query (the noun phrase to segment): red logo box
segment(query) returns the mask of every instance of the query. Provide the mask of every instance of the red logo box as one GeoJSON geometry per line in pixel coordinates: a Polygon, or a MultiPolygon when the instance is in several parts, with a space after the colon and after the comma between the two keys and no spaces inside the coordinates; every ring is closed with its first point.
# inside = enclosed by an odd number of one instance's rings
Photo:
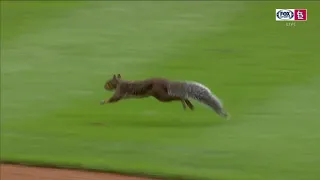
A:
{"type": "Polygon", "coordinates": [[[295,9],[294,12],[294,20],[297,21],[307,21],[307,9],[295,9]]]}

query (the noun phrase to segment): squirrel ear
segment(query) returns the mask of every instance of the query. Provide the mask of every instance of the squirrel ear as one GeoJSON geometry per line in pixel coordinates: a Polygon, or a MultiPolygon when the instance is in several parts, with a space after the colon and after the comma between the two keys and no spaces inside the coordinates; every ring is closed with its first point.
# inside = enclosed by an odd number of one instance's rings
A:
{"type": "Polygon", "coordinates": [[[116,76],[119,78],[121,78],[121,75],[119,74],[116,76]]]}
{"type": "Polygon", "coordinates": [[[116,79],[116,75],[114,73],[113,78],[114,79],[116,79]]]}

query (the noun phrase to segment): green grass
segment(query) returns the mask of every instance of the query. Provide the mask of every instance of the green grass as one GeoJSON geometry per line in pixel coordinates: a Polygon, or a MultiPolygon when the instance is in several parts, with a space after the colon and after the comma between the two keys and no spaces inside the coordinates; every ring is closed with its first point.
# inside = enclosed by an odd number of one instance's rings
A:
{"type": "Polygon", "coordinates": [[[319,111],[320,103],[320,63],[318,54],[320,15],[318,11],[320,5],[316,2],[193,2],[54,2],[50,3],[36,2],[1,2],[1,157],[2,161],[49,164],[111,171],[138,173],[167,177],[178,176],[192,179],[233,180],[314,180],[319,177],[320,153],[319,111]],[[115,104],[100,106],[99,101],[113,94],[103,91],[103,84],[114,73],[121,73],[124,79],[139,79],[161,76],[173,79],[183,79],[199,81],[209,86],[222,100],[232,115],[231,121],[225,121],[198,103],[194,112],[183,111],[180,103],[160,103],[153,99],[119,101],[115,104]],[[274,12],[275,8],[308,8],[308,22],[297,22],[295,27],[286,27],[284,22],[275,22],[274,12]]]}

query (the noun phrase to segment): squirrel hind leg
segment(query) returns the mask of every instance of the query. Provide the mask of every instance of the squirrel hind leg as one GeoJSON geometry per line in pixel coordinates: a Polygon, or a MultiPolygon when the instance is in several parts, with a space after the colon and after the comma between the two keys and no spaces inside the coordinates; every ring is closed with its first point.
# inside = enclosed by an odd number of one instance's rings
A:
{"type": "Polygon", "coordinates": [[[184,100],[186,104],[189,108],[189,109],[194,110],[194,105],[187,99],[184,100]]]}
{"type": "Polygon", "coordinates": [[[188,109],[187,108],[186,102],[182,99],[181,98],[181,102],[184,110],[188,109]]]}

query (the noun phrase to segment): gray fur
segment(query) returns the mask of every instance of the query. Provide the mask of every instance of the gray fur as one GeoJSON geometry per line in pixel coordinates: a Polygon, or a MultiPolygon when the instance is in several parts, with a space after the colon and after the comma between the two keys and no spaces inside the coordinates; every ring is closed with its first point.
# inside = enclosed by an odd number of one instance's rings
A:
{"type": "Polygon", "coordinates": [[[184,99],[188,99],[190,98],[199,101],[199,102],[208,106],[221,116],[221,117],[228,118],[228,113],[224,110],[222,102],[220,101],[218,97],[213,94],[210,89],[202,84],[196,82],[186,81],[175,81],[169,83],[167,89],[168,87],[168,94],[172,96],[180,97],[184,99]]]}

